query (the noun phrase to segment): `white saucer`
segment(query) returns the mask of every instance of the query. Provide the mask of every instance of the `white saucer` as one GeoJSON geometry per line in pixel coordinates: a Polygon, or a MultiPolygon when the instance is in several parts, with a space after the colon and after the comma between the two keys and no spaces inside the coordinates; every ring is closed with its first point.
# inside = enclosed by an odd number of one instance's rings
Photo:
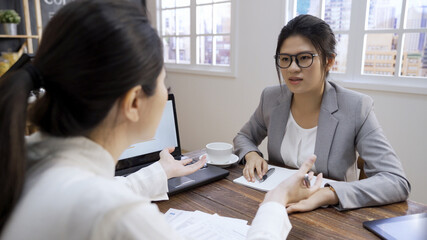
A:
{"type": "Polygon", "coordinates": [[[217,166],[222,168],[226,168],[237,162],[239,159],[239,157],[237,155],[233,154],[231,155],[230,160],[224,163],[211,163],[209,159],[207,154],[204,154],[199,157],[199,159],[201,159],[203,155],[204,156],[206,155],[207,160],[207,164],[217,166]]]}

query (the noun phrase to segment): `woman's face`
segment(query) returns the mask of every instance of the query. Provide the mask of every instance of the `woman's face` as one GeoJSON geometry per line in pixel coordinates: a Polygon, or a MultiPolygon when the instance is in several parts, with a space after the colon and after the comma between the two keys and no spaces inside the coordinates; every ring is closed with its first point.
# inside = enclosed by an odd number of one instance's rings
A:
{"type": "Polygon", "coordinates": [[[285,83],[290,91],[295,94],[314,93],[323,93],[324,78],[325,72],[325,68],[321,65],[320,54],[311,43],[309,39],[299,35],[295,35],[287,38],[283,43],[280,49],[280,53],[283,54],[295,55],[301,53],[306,53],[319,54],[319,56],[314,56],[313,61],[310,67],[304,68],[299,67],[295,61],[295,57],[291,57],[292,62],[289,68],[284,69],[280,69],[283,78],[285,83]]]}
{"type": "Polygon", "coordinates": [[[168,96],[167,90],[164,83],[165,75],[165,71],[163,68],[157,79],[157,84],[155,92],[152,96],[148,97],[144,96],[143,102],[144,100],[143,109],[141,112],[140,117],[142,120],[140,126],[144,129],[141,129],[142,134],[139,136],[144,136],[142,140],[146,141],[151,139],[154,137],[161,119],[168,96]]]}

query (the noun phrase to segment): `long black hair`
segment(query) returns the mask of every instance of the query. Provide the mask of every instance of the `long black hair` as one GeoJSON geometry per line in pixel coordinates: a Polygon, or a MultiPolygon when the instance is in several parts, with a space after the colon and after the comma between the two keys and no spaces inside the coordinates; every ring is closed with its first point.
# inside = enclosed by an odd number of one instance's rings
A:
{"type": "MultiPolygon", "coordinates": [[[[289,37],[298,35],[306,38],[311,41],[312,44],[319,53],[321,61],[323,67],[326,67],[327,63],[327,59],[336,57],[336,41],[335,36],[332,30],[328,24],[321,19],[311,15],[304,14],[296,17],[289,21],[282,29],[278,37],[277,45],[276,50],[276,55],[278,55],[282,46],[284,41],[289,37]]],[[[280,81],[280,70],[278,66],[276,66],[277,73],[280,81]]],[[[325,76],[326,78],[329,72],[325,72],[325,76]]]]}
{"type": "Polygon", "coordinates": [[[0,79],[0,180],[1,184],[0,191],[1,198],[0,207],[0,230],[2,229],[18,200],[23,187],[26,165],[25,129],[27,117],[27,100],[31,90],[37,89],[41,83],[46,93],[31,108],[29,119],[44,132],[56,136],[74,136],[87,134],[103,120],[115,102],[133,87],[140,85],[147,96],[153,95],[157,85],[156,80],[163,67],[162,44],[155,30],[151,27],[144,10],[138,5],[125,0],[84,0],[70,2],[55,14],[44,31],[42,40],[31,67],[21,69],[0,79]]]}

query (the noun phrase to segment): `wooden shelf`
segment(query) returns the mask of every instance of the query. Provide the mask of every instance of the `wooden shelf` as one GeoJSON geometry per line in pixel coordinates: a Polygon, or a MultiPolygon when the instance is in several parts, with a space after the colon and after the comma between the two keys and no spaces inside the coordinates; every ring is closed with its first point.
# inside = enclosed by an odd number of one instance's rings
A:
{"type": "MultiPolygon", "coordinates": [[[[36,20],[37,31],[37,35],[33,35],[32,31],[31,30],[31,23],[28,0],[22,0],[23,6],[23,19],[25,23],[25,34],[23,35],[0,35],[0,38],[5,38],[26,39],[25,45],[27,49],[28,53],[34,53],[33,44],[33,39],[37,39],[39,41],[41,40],[42,32],[42,22],[41,15],[40,0],[34,0],[34,12],[36,20]]],[[[19,52],[23,53],[23,47],[19,50],[19,52]]]]}
{"type": "Polygon", "coordinates": [[[1,35],[0,33],[0,38],[30,38],[37,39],[40,37],[37,35],[1,35]]]}

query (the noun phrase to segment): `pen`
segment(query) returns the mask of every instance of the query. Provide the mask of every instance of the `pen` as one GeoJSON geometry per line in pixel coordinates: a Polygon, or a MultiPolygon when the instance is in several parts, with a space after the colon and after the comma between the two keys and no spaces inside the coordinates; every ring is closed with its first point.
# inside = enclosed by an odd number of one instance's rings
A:
{"type": "Polygon", "coordinates": [[[310,183],[309,176],[308,174],[305,174],[304,179],[305,185],[308,187],[310,187],[310,183]]]}
{"type": "Polygon", "coordinates": [[[260,183],[264,182],[264,181],[274,173],[275,169],[276,168],[270,168],[262,178],[260,179],[259,180],[260,183]]]}

